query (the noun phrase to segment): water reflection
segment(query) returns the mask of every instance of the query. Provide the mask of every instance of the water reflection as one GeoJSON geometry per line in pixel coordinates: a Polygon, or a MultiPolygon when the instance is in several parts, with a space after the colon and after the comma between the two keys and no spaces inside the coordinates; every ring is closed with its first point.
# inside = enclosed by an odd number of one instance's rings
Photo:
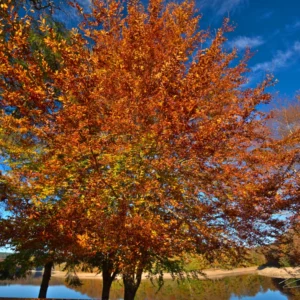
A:
{"type": "Polygon", "coordinates": [[[273,282],[277,289],[285,291],[284,292],[284,294],[288,295],[288,299],[294,300],[298,299],[299,300],[300,298],[300,280],[295,278],[287,279],[282,280],[282,279],[275,278],[274,277],[273,282]]]}
{"type": "MultiPolygon", "coordinates": [[[[242,276],[228,277],[222,279],[199,281],[194,280],[182,282],[179,285],[176,281],[166,280],[163,288],[157,293],[157,287],[153,286],[150,281],[143,281],[137,295],[137,300],[150,300],[154,299],[165,300],[184,300],[188,299],[219,300],[235,300],[239,299],[248,300],[267,300],[271,299],[280,300],[293,300],[300,299],[300,289],[295,287],[293,288],[283,289],[284,284],[281,279],[276,279],[254,275],[246,275],[242,276]]],[[[75,298],[79,299],[98,298],[101,296],[102,284],[101,280],[91,279],[86,279],[82,280],[83,284],[81,287],[70,287],[66,286],[63,278],[52,277],[50,286],[48,292],[48,297],[57,298],[75,298]]],[[[0,295],[3,297],[37,297],[41,277],[37,274],[29,278],[12,281],[0,281],[0,295]]],[[[111,299],[122,299],[123,293],[123,287],[121,282],[116,281],[113,285],[111,293],[111,299]]]]}

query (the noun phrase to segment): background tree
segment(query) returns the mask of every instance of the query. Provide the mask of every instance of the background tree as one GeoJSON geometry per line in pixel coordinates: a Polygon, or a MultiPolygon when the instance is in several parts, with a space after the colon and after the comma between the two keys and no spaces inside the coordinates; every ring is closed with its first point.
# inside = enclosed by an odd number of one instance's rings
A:
{"type": "Polygon", "coordinates": [[[299,154],[300,144],[300,99],[299,95],[294,101],[290,101],[290,103],[283,101],[279,104],[279,108],[274,111],[274,118],[271,124],[273,135],[278,139],[277,148],[275,149],[284,149],[280,151],[286,155],[290,155],[293,159],[290,165],[289,178],[286,185],[283,185],[282,189],[291,189],[292,192],[288,193],[289,200],[294,202],[293,209],[295,213],[288,216],[290,217],[292,222],[287,232],[276,240],[276,242],[267,251],[266,255],[269,262],[284,266],[295,266],[299,265],[299,240],[300,236],[299,229],[299,219],[300,189],[299,162],[300,158],[299,154]]]}
{"type": "Polygon", "coordinates": [[[275,214],[294,205],[296,200],[285,196],[296,194],[295,186],[288,179],[293,179],[294,153],[277,144],[276,152],[265,125],[265,115],[256,111],[257,104],[269,102],[270,96],[264,90],[272,81],[268,78],[254,88],[245,88],[248,54],[240,61],[236,61],[236,51],[228,52],[223,48],[226,32],[232,31],[227,19],[214,36],[199,29],[199,18],[191,2],[164,5],[162,1],[152,0],[147,8],[139,1],[130,1],[127,6],[119,1],[92,1],[92,12],[85,15],[85,21],[78,30],[73,30],[68,39],[61,37],[42,19],[39,26],[44,44],[58,60],[60,68],[54,70],[42,54],[28,51],[30,20],[25,18],[22,22],[12,26],[14,34],[1,45],[1,122],[3,135],[17,135],[19,139],[3,140],[2,146],[7,152],[11,169],[6,176],[13,179],[16,189],[29,195],[30,203],[37,207],[54,199],[62,212],[58,216],[73,216],[64,220],[68,229],[76,217],[77,225],[73,234],[79,247],[86,249],[86,255],[99,255],[102,269],[109,262],[107,282],[109,291],[110,281],[116,272],[122,273],[125,290],[125,299],[133,299],[144,271],[155,272],[156,268],[162,277],[163,267],[187,253],[202,253],[213,256],[230,253],[231,257],[238,259],[245,246],[264,243],[281,232],[284,222],[274,218],[275,214]]]}
{"type": "Polygon", "coordinates": [[[286,233],[281,236],[271,245],[265,249],[265,255],[269,264],[284,267],[296,267],[300,265],[299,256],[300,235],[299,224],[299,219],[293,225],[286,233]]]}
{"type": "Polygon", "coordinates": [[[289,136],[299,134],[300,126],[300,96],[297,96],[295,100],[294,101],[279,103],[279,108],[276,109],[274,113],[275,115],[273,121],[274,119],[274,127],[273,129],[275,134],[282,138],[286,138],[289,136]]]}

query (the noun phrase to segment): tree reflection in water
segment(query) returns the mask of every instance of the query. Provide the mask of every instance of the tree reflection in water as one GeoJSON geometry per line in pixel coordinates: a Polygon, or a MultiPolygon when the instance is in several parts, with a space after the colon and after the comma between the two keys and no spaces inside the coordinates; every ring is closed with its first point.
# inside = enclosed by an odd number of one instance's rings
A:
{"type": "Polygon", "coordinates": [[[299,300],[300,298],[300,279],[291,278],[289,279],[283,279],[273,278],[272,280],[277,289],[281,291],[286,295],[287,295],[289,300],[299,300]]]}
{"type": "MultiPolygon", "coordinates": [[[[280,290],[282,294],[286,295],[287,299],[292,300],[300,299],[300,288],[295,288],[284,289],[284,280],[254,275],[245,275],[241,276],[227,277],[222,279],[208,280],[191,280],[178,283],[171,280],[165,280],[165,284],[161,290],[157,293],[157,287],[153,286],[149,280],[143,281],[135,299],[140,300],[148,299],[147,300],[157,299],[164,300],[184,300],[188,299],[215,300],[228,300],[234,295],[241,298],[248,296],[253,297],[259,293],[265,293],[268,291],[275,291],[280,290]]],[[[88,296],[90,298],[98,298],[101,296],[102,286],[101,280],[95,279],[82,279],[83,285],[79,287],[68,287],[88,296]]],[[[41,279],[37,275],[30,278],[13,281],[0,281],[0,286],[8,284],[35,285],[39,285],[41,279]]],[[[122,299],[123,295],[123,287],[120,280],[113,284],[111,295],[111,299],[122,299]]],[[[51,277],[51,285],[64,285],[64,278],[51,277]]]]}

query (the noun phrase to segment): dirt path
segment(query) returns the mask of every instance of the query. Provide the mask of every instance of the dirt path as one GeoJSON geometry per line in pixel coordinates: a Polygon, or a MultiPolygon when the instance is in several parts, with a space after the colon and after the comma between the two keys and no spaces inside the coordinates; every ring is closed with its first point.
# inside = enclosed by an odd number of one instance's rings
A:
{"type": "MultiPolygon", "coordinates": [[[[219,269],[215,269],[203,270],[204,275],[199,277],[202,279],[214,279],[232,276],[248,274],[256,274],[269,277],[284,278],[290,278],[294,277],[296,278],[300,278],[300,268],[281,268],[269,267],[261,269],[257,267],[250,267],[246,268],[238,268],[230,270],[219,269]]],[[[78,272],[77,274],[80,279],[102,279],[101,274],[91,273],[86,273],[78,272]]],[[[52,274],[53,277],[65,277],[66,273],[61,271],[53,271],[52,274]]],[[[170,274],[164,274],[164,279],[170,279],[172,278],[170,274]]],[[[147,279],[147,274],[143,275],[143,279],[147,279]]]]}

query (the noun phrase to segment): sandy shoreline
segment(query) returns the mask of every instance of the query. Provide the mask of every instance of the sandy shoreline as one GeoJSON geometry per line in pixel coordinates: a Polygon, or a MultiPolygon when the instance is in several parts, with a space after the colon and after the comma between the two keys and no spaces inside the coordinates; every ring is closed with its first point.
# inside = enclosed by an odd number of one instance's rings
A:
{"type": "Polygon", "coordinates": [[[300,278],[300,267],[292,268],[291,267],[285,268],[280,268],[268,267],[257,271],[257,274],[260,275],[269,277],[284,278],[300,278]]]}
{"type": "MultiPolygon", "coordinates": [[[[219,269],[215,269],[203,270],[204,276],[199,276],[200,279],[214,279],[226,277],[230,276],[234,276],[248,274],[255,274],[268,277],[285,278],[300,278],[300,267],[296,268],[282,268],[268,267],[261,269],[257,267],[249,267],[245,268],[238,268],[230,270],[219,269]]],[[[102,275],[94,273],[88,273],[78,272],[77,274],[80,279],[102,279],[102,275]]],[[[66,272],[58,271],[53,271],[52,274],[53,277],[65,277],[66,272]]],[[[170,274],[166,273],[164,275],[164,279],[170,279],[172,278],[170,274]]],[[[147,279],[147,274],[143,275],[143,279],[147,279]]]]}

